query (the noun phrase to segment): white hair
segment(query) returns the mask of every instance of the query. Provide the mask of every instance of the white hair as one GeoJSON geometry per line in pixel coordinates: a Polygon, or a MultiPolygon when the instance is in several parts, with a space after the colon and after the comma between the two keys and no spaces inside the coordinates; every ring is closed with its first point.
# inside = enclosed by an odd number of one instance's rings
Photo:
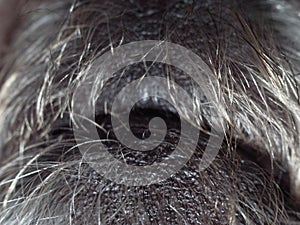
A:
{"type": "Polygon", "coordinates": [[[300,6],[284,0],[238,1],[171,1],[167,3],[156,1],[95,1],[91,0],[65,1],[56,0],[41,5],[27,16],[27,20],[12,48],[9,63],[1,72],[0,106],[0,149],[2,156],[0,171],[0,224],[18,225],[35,224],[218,224],[294,224],[300,221],[300,165],[299,144],[300,112],[298,82],[300,67],[300,6]],[[197,171],[196,165],[205,144],[199,144],[199,150],[185,167],[174,176],[162,183],[145,187],[126,187],[104,179],[84,162],[77,148],[72,131],[72,93],[82,78],[79,74],[100,55],[124,43],[148,39],[167,40],[189,48],[202,57],[214,72],[215,90],[225,102],[226,136],[219,155],[211,166],[201,173],[197,171]]]}

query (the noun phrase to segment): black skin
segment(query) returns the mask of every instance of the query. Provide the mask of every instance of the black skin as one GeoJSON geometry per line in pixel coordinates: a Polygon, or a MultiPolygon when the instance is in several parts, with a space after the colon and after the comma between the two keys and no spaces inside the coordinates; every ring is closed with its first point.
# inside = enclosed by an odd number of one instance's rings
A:
{"type": "MultiPolygon", "coordinates": [[[[54,196],[53,205],[64,205],[72,194],[65,184],[66,180],[72,190],[80,186],[81,190],[74,200],[74,210],[71,214],[73,224],[97,224],[98,211],[102,211],[101,220],[107,224],[224,224],[233,223],[233,216],[237,224],[246,224],[245,218],[238,211],[236,205],[244,209],[253,223],[258,224],[266,224],[271,222],[277,209],[284,205],[287,209],[298,209],[294,206],[289,192],[290,176],[284,162],[280,160],[275,160],[259,146],[232,136],[232,130],[228,128],[223,144],[217,157],[214,162],[206,171],[198,172],[197,166],[207,142],[208,136],[204,132],[200,132],[197,151],[185,167],[175,175],[162,183],[144,187],[128,187],[117,184],[100,176],[87,164],[81,165],[81,176],[77,176],[79,167],[75,166],[71,168],[69,173],[65,175],[54,184],[61,187],[62,192],[54,196]],[[255,210],[262,211],[263,216],[257,217],[255,210]],[[231,203],[237,199],[242,202],[231,203]],[[96,197],[91,193],[98,193],[96,197]],[[274,203],[275,198],[278,202],[274,203]]],[[[250,47],[246,45],[239,46],[239,40],[234,41],[234,30],[241,25],[231,8],[249,12],[245,17],[250,20],[251,14],[255,7],[255,3],[247,3],[247,7],[243,6],[244,1],[236,3],[229,1],[139,1],[89,1],[83,0],[70,17],[70,25],[89,25],[81,30],[82,38],[68,43],[71,50],[65,58],[66,66],[58,69],[57,73],[68,72],[69,66],[79,61],[79,56],[73,53],[80,52],[90,42],[92,51],[83,57],[83,62],[88,62],[91,56],[104,49],[111,43],[115,46],[119,45],[121,39],[126,43],[141,40],[168,40],[186,47],[203,57],[204,61],[208,62],[209,57],[213,62],[218,62],[218,55],[214,54],[219,44],[227,44],[229,49],[228,57],[232,57],[236,50],[242,54],[248,51],[250,47]],[[103,19],[103,7],[109,16],[109,22],[97,23],[103,19]],[[110,34],[108,39],[108,26],[110,34]]],[[[151,116],[162,116],[169,122],[170,126],[178,130],[178,126],[173,122],[178,120],[177,116],[169,106],[153,104],[139,108],[133,112],[131,125],[137,137],[147,131],[147,122],[151,116]]],[[[53,124],[49,133],[48,140],[56,140],[59,136],[66,140],[71,140],[67,145],[75,145],[70,118],[67,111],[62,118],[58,118],[53,124]]],[[[79,149],[75,148],[69,152],[65,146],[57,148],[39,159],[37,163],[72,161],[81,157],[79,149]]],[[[133,153],[126,148],[122,153],[126,153],[128,162],[136,165],[152,162],[157,156],[157,152],[153,151],[146,154],[133,153]]],[[[100,106],[97,110],[96,120],[99,124],[104,123],[110,132],[109,116],[105,115],[100,106]]],[[[160,158],[171,152],[172,147],[164,145],[158,149],[160,158]]],[[[119,145],[107,144],[116,158],[120,157],[119,145]]],[[[190,86],[190,81],[181,78],[175,69],[175,76],[180,84],[186,87],[190,86]]],[[[151,73],[165,75],[165,71],[157,63],[151,73]]],[[[109,100],[113,96],[112,92],[116,90],[108,85],[108,94],[102,97],[109,100]]],[[[26,178],[25,183],[39,185],[39,179],[26,178]]],[[[139,77],[140,69],[137,65],[130,75],[139,77]]],[[[176,145],[176,135],[168,138],[166,142],[176,145]]],[[[202,128],[209,131],[211,126],[204,122],[202,128]]],[[[284,221],[286,213],[277,217],[279,221],[284,221]]],[[[46,171],[40,174],[41,178],[46,177],[50,172],[46,171]]],[[[29,196],[31,188],[28,184],[25,194],[29,196]]],[[[257,26],[260,21],[251,21],[252,26],[257,26]]],[[[108,134],[99,132],[104,138],[108,134]]],[[[114,139],[113,133],[109,133],[110,138],[114,139]]],[[[6,156],[12,153],[6,151],[6,156]]],[[[31,143],[36,142],[33,137],[31,143]]],[[[276,220],[275,224],[281,224],[276,220]]],[[[5,80],[5,76],[0,79],[5,80]]]]}

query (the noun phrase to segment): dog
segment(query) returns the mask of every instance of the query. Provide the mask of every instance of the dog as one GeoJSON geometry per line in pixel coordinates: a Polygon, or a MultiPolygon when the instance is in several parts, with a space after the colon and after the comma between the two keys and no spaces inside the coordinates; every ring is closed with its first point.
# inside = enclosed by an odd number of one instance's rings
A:
{"type": "MultiPolygon", "coordinates": [[[[161,1],[117,0],[53,0],[34,4],[30,11],[26,5],[19,8],[23,23],[14,31],[15,36],[2,64],[0,79],[0,148],[1,154],[0,177],[0,197],[1,201],[0,224],[18,225],[41,224],[230,224],[300,224],[300,163],[299,142],[300,106],[299,102],[300,40],[300,6],[297,1],[279,0],[260,0],[256,1],[234,0],[203,0],[199,1],[181,0],[161,1]],[[207,168],[200,171],[198,165],[212,132],[211,115],[204,116],[196,127],[200,134],[196,150],[185,165],[169,177],[159,182],[141,186],[133,186],[121,184],[100,174],[88,161],[84,160],[74,133],[77,118],[73,107],[77,100],[73,94],[86,78],[84,74],[98,57],[107,52],[114,53],[119,48],[129,43],[148,40],[156,40],[174,43],[192,51],[204,61],[211,72],[207,85],[223,104],[220,111],[224,122],[222,130],[223,138],[217,155],[207,168]]],[[[126,83],[144,75],[146,68],[151,68],[150,77],[159,74],[163,77],[173,76],[177,84],[195,94],[192,81],[184,77],[177,68],[153,61],[137,63],[119,73],[118,79],[111,79],[103,95],[99,96],[96,111],[96,121],[100,138],[108,140],[106,145],[117,160],[137,166],[149,165],[156,160],[161,161],[172,153],[180,128],[177,124],[179,115],[169,104],[153,99],[141,103],[133,113],[131,124],[138,136],[148,132],[147,124],[153,116],[161,116],[173,130],[166,135],[165,144],[154,151],[146,152],[134,152],[117,143],[110,122],[111,115],[106,112],[106,107],[126,83]]],[[[121,171],[119,177],[126,179],[127,173],[121,171]]],[[[142,89],[142,93],[147,93],[147,89],[142,89]]]]}

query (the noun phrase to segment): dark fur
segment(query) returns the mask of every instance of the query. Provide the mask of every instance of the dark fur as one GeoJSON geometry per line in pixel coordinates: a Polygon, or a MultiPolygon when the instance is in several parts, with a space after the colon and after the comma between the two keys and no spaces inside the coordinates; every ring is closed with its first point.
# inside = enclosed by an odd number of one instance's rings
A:
{"type": "Polygon", "coordinates": [[[19,225],[34,224],[294,224],[300,223],[300,190],[299,126],[300,113],[297,76],[300,70],[300,26],[300,11],[289,2],[280,0],[243,1],[219,0],[195,1],[104,1],[79,0],[75,1],[52,1],[29,14],[27,23],[14,44],[9,63],[2,71],[1,77],[2,83],[0,95],[0,147],[2,156],[0,172],[0,197],[1,201],[0,224],[19,225]],[[81,79],[80,73],[99,55],[124,43],[147,39],[166,40],[185,46],[201,56],[214,72],[212,79],[217,82],[216,90],[225,101],[224,117],[226,121],[226,138],[218,156],[209,168],[201,172],[197,172],[197,163],[205,144],[199,142],[199,149],[187,165],[173,177],[161,183],[145,187],[128,187],[116,184],[99,176],[88,164],[83,163],[72,132],[72,92],[81,79]]]}

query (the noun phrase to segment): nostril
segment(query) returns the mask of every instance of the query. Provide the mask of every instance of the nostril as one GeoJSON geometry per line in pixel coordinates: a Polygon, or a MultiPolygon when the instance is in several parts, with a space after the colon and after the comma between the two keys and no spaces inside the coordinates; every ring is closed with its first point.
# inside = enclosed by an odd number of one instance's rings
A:
{"type": "Polygon", "coordinates": [[[103,140],[108,139],[105,143],[110,149],[110,153],[120,160],[126,160],[126,163],[136,165],[150,165],[156,161],[161,159],[171,154],[178,143],[180,135],[180,118],[171,104],[163,100],[162,99],[159,103],[151,98],[138,102],[132,109],[129,116],[129,124],[132,134],[136,136],[138,139],[147,140],[152,135],[150,131],[150,123],[155,118],[159,118],[163,120],[167,127],[166,131],[156,130],[160,134],[166,132],[166,134],[162,142],[157,144],[155,148],[148,151],[130,149],[129,147],[123,146],[115,135],[113,130],[118,128],[112,127],[111,120],[112,115],[101,113],[96,114],[96,122],[104,129],[97,129],[99,137],[103,140]],[[120,151],[120,144],[122,147],[120,151]]]}
{"type": "Polygon", "coordinates": [[[277,184],[284,196],[287,207],[295,208],[295,209],[299,208],[299,201],[300,197],[299,190],[300,182],[294,174],[295,171],[291,171],[287,163],[282,159],[278,156],[276,157],[272,156],[266,151],[260,147],[249,143],[245,143],[237,142],[236,150],[239,155],[241,159],[241,165],[242,169],[247,171],[251,171],[251,168],[257,167],[261,169],[265,174],[277,184]]]}

